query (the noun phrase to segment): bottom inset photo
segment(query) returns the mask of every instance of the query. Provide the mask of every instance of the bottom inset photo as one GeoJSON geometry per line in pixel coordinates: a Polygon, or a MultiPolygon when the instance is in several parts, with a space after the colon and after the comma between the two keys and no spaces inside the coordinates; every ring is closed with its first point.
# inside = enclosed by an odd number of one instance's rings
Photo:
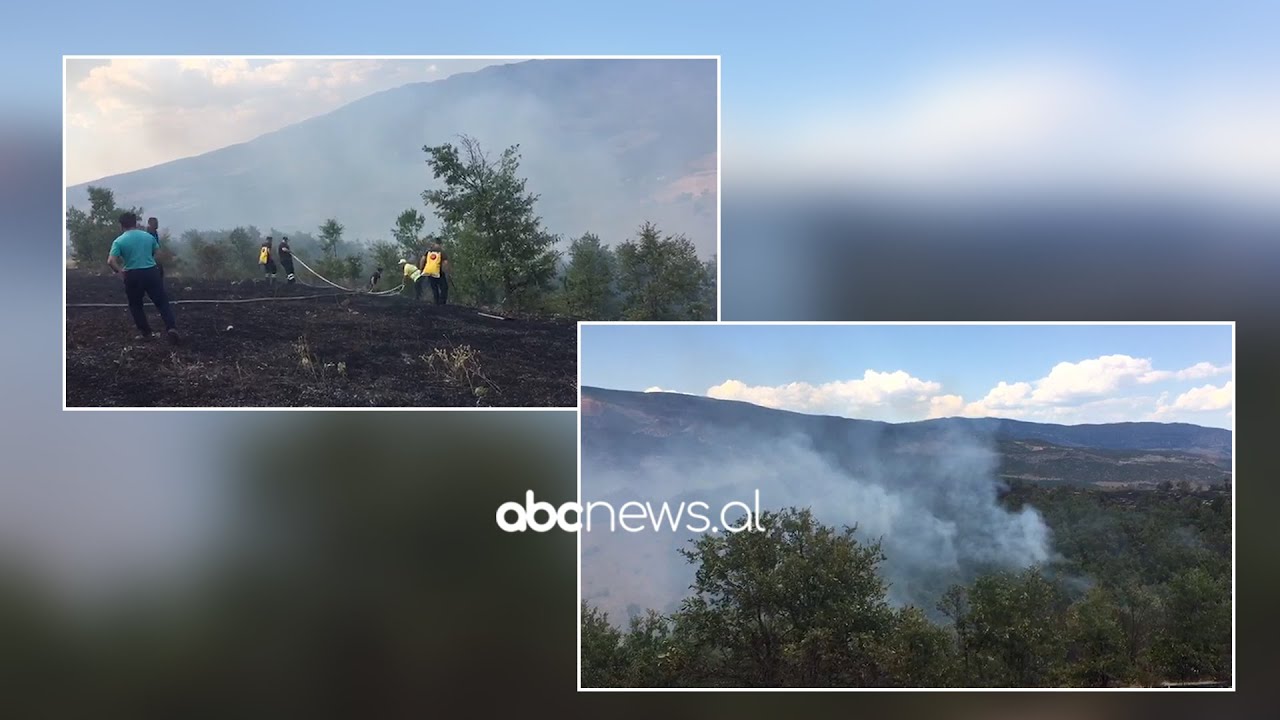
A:
{"type": "Polygon", "coordinates": [[[1223,690],[1234,688],[1234,323],[1171,324],[908,324],[582,323],[579,327],[579,689],[661,689],[1072,688],[1223,690]]]}

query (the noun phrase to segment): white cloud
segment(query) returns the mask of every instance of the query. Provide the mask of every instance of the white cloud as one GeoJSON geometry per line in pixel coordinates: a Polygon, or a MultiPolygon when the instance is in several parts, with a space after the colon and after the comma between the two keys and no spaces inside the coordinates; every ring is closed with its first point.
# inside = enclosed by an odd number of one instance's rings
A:
{"type": "Polygon", "coordinates": [[[939,383],[915,378],[904,371],[884,372],[867,369],[861,379],[828,382],[817,385],[801,382],[775,386],[753,386],[732,378],[707,390],[707,395],[713,398],[744,401],[768,407],[815,413],[829,413],[857,417],[895,417],[906,415],[914,419],[927,413],[934,398],[942,389],[939,383]]]}
{"type": "Polygon", "coordinates": [[[1150,396],[1123,396],[1084,401],[1074,404],[1043,406],[1028,406],[987,413],[969,413],[974,416],[995,416],[1021,420],[1065,424],[1121,422],[1133,421],[1146,416],[1154,405],[1155,399],[1150,396]]]}
{"type": "Polygon", "coordinates": [[[644,390],[645,393],[657,393],[668,392],[662,388],[658,386],[652,386],[644,390]]]}
{"type": "Polygon", "coordinates": [[[1029,398],[1032,392],[1032,385],[1026,382],[1008,383],[1001,380],[982,400],[970,403],[964,407],[964,415],[979,417],[993,415],[999,415],[1010,410],[1023,408],[1030,404],[1029,398]]]}
{"type": "Polygon", "coordinates": [[[465,60],[444,61],[410,60],[250,60],[231,58],[185,58],[177,59],[115,59],[108,61],[67,61],[67,185],[71,185],[206,152],[248,140],[339,107],[367,95],[411,82],[436,80],[503,61],[465,60]]]}
{"type": "Polygon", "coordinates": [[[1192,380],[1231,372],[1231,367],[1202,362],[1177,371],[1155,370],[1150,359],[1117,354],[1056,364],[1044,377],[1031,381],[1000,381],[980,399],[968,402],[961,394],[945,392],[941,383],[920,379],[904,371],[883,372],[868,368],[861,378],[816,384],[797,382],[775,385],[752,385],[734,378],[709,388],[705,394],[712,398],[743,401],[777,409],[896,421],[962,416],[973,417],[996,417],[1058,423],[1122,422],[1174,412],[1231,409],[1222,403],[1223,393],[1229,399],[1231,382],[1224,389],[1207,386],[1189,391],[1170,404],[1167,392],[1159,396],[1124,394],[1156,382],[1192,380]]]}
{"type": "Polygon", "coordinates": [[[1051,404],[1067,402],[1080,397],[1100,395],[1115,391],[1122,383],[1131,380],[1135,381],[1152,371],[1151,360],[1116,354],[1075,362],[1062,362],[1056,365],[1046,377],[1036,381],[1030,400],[1036,404],[1051,404]]]}
{"type": "Polygon", "coordinates": [[[937,396],[930,399],[929,418],[941,418],[958,416],[964,414],[965,404],[963,397],[959,395],[950,394],[937,396]]]}
{"type": "Polygon", "coordinates": [[[1115,354],[1074,362],[1061,362],[1054,366],[1046,376],[1032,382],[999,383],[983,398],[966,406],[965,414],[975,416],[1001,415],[1027,417],[1031,415],[1042,417],[1058,414],[1079,414],[1073,409],[1058,411],[1045,409],[1060,406],[1072,408],[1099,407],[1090,400],[1111,395],[1132,384],[1142,385],[1166,381],[1199,379],[1229,372],[1231,366],[1217,366],[1207,362],[1201,362],[1179,371],[1155,370],[1150,359],[1115,354]]]}
{"type": "Polygon", "coordinates": [[[1155,412],[1156,416],[1166,416],[1179,413],[1195,413],[1212,411],[1229,410],[1233,411],[1233,400],[1234,388],[1233,381],[1229,381],[1221,386],[1205,385],[1191,389],[1181,394],[1170,405],[1162,397],[1155,412]]]}
{"type": "Polygon", "coordinates": [[[1152,371],[1141,376],[1138,381],[1143,384],[1169,380],[1197,380],[1231,372],[1231,366],[1217,366],[1207,362],[1201,362],[1182,370],[1176,371],[1152,371]]]}

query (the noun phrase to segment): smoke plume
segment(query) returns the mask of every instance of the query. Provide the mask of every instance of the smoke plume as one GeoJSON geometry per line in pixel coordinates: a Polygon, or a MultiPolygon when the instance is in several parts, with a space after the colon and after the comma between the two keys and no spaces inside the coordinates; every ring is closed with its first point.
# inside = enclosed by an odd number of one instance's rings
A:
{"type": "MultiPolygon", "coordinates": [[[[751,504],[758,488],[761,510],[808,506],[824,525],[857,526],[860,541],[881,540],[887,559],[881,569],[894,605],[917,605],[933,615],[938,597],[950,584],[967,581],[985,570],[1026,567],[1050,559],[1050,532],[1038,512],[1029,507],[1014,513],[998,504],[997,456],[990,438],[955,432],[912,445],[883,443],[881,438],[851,438],[838,454],[820,451],[804,436],[777,441],[761,439],[758,452],[726,457],[651,456],[628,468],[584,457],[581,502],[606,500],[617,507],[628,501],[677,504],[698,501],[709,503],[713,524],[724,504],[737,500],[751,504]]],[[[616,622],[647,608],[671,612],[687,594],[695,568],[676,552],[696,534],[685,531],[610,532],[606,524],[583,534],[582,583],[584,599],[605,609],[616,622]]],[[[743,511],[735,506],[725,517],[733,522],[743,511]]]]}

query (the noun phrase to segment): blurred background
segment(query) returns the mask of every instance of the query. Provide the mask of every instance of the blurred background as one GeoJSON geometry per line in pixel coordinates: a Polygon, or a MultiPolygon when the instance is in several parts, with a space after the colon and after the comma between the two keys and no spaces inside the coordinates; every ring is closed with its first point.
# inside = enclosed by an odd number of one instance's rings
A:
{"type": "Polygon", "coordinates": [[[8,9],[0,179],[7,229],[0,386],[6,430],[0,436],[0,717],[389,716],[538,710],[688,717],[718,711],[760,717],[834,711],[970,717],[1102,717],[1258,714],[1272,705],[1255,693],[1280,666],[1261,630],[1279,596],[1267,525],[1277,494],[1275,457],[1265,451],[1280,368],[1276,147],[1280,4],[1263,2],[844,3],[518,3],[309,5],[238,1],[194,7],[124,0],[111,5],[22,4],[8,9]],[[495,507],[529,489],[552,503],[573,497],[574,414],[61,413],[61,54],[244,53],[482,54],[495,53],[720,53],[722,64],[722,312],[725,319],[1226,319],[1238,321],[1239,434],[1238,597],[1238,694],[1189,696],[867,695],[825,696],[575,695],[575,543],[569,535],[507,536],[493,522],[495,507]]]}

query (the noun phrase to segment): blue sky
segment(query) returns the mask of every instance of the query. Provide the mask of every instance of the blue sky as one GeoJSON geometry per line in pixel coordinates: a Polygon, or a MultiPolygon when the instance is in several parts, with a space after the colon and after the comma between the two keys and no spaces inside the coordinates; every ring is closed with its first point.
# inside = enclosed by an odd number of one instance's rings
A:
{"type": "Polygon", "coordinates": [[[902,182],[962,192],[993,184],[998,191],[1049,184],[1109,182],[1114,190],[1175,185],[1275,200],[1280,193],[1280,150],[1266,149],[1280,119],[1280,43],[1273,42],[1280,4],[1263,2],[1145,2],[793,3],[665,2],[610,4],[593,2],[298,5],[236,1],[193,7],[129,1],[74,9],[52,4],[18,4],[11,12],[10,51],[26,62],[5,74],[18,124],[60,123],[60,54],[128,53],[173,54],[513,54],[686,53],[723,55],[724,181],[817,179],[853,175],[881,183],[902,182]],[[112,31],[124,17],[133,23],[127,35],[112,31]]]}
{"type": "Polygon", "coordinates": [[[231,1],[203,7],[127,1],[73,10],[49,3],[21,4],[10,10],[13,26],[25,28],[10,39],[9,48],[18,55],[47,58],[49,66],[29,66],[12,78],[19,97],[50,107],[58,102],[57,59],[63,53],[400,53],[404,54],[641,53],[722,53],[727,125],[790,116],[799,107],[833,107],[831,100],[872,101],[896,94],[906,85],[946,65],[977,60],[1051,54],[1075,56],[1125,70],[1153,92],[1208,76],[1218,79],[1255,71],[1247,80],[1256,86],[1280,58],[1273,30],[1280,25],[1280,5],[1262,2],[1071,2],[869,3],[793,2],[784,6],[727,2],[615,4],[589,2],[499,3],[377,3],[297,6],[284,3],[231,1]],[[106,31],[123,18],[131,18],[138,34],[125,37],[106,31]],[[80,22],[64,22],[69,13],[80,22]]]}
{"type": "Polygon", "coordinates": [[[993,416],[1066,423],[1154,420],[1231,427],[1232,415],[1231,328],[1227,326],[789,326],[778,325],[682,326],[583,326],[581,372],[584,385],[639,391],[654,389],[734,399],[799,411],[899,421],[954,415],[993,416]]]}

